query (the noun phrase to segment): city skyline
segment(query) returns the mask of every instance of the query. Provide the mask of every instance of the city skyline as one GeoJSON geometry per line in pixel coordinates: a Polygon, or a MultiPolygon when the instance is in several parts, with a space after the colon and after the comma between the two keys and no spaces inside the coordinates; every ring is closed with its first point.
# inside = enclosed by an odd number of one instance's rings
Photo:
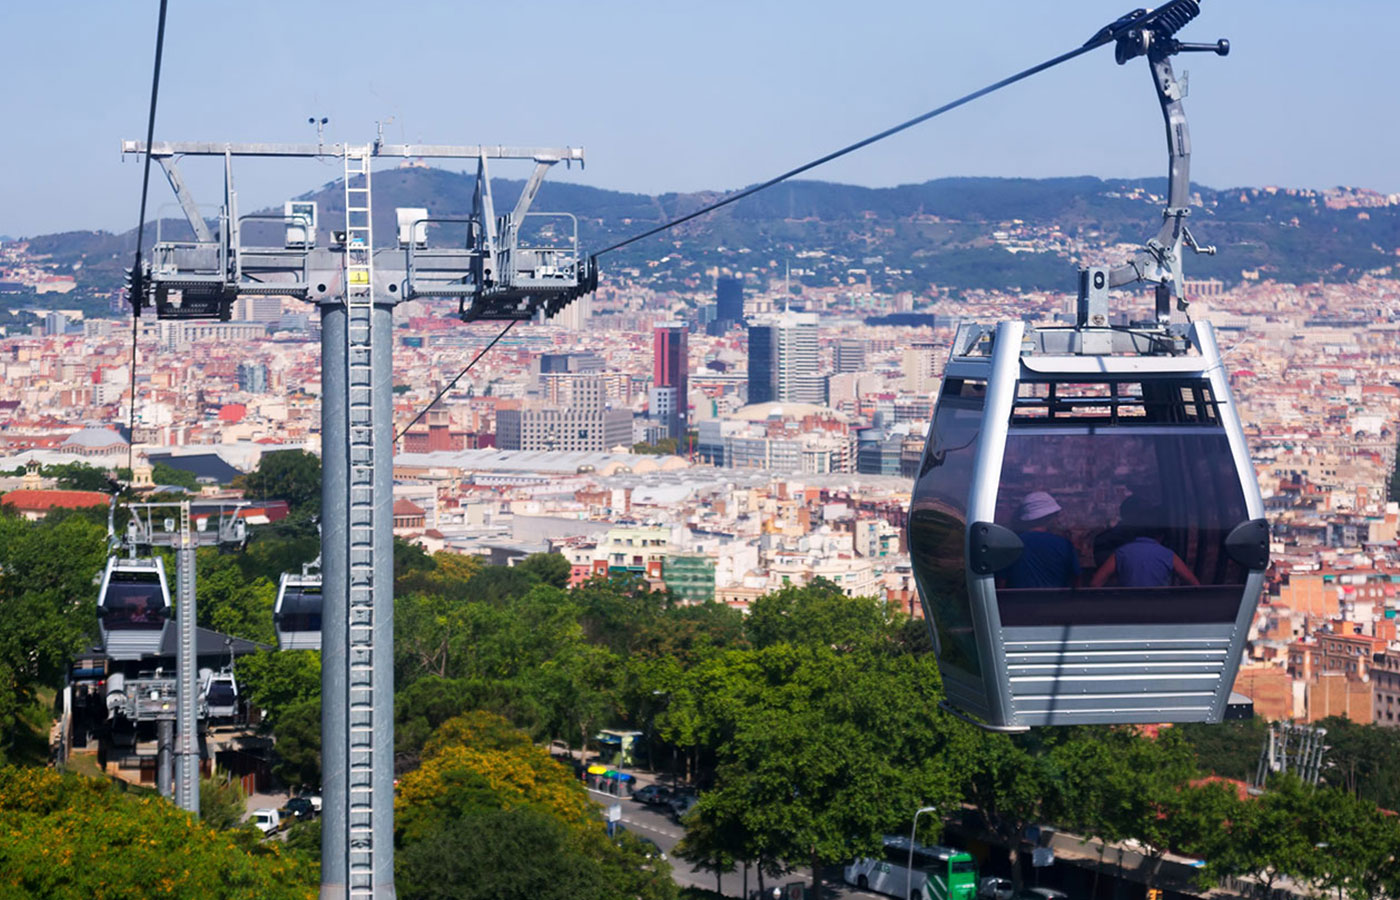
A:
{"type": "MultiPolygon", "coordinates": [[[[156,133],[159,139],[315,141],[309,116],[328,116],[326,141],[372,141],[375,121],[384,122],[386,141],[584,145],[590,166],[550,177],[608,188],[644,192],[729,190],[758,181],[1081,43],[1094,29],[1126,11],[1117,4],[1094,0],[1068,19],[1056,8],[998,2],[942,9],[895,3],[853,19],[834,3],[805,7],[799,18],[780,8],[722,7],[718,16],[671,8],[638,18],[622,3],[587,9],[549,6],[528,17],[504,8],[473,10],[473,20],[440,4],[424,4],[421,18],[379,16],[369,3],[285,9],[268,3],[245,4],[236,17],[177,5],[171,8],[156,133]],[[315,46],[344,46],[368,20],[375,24],[374,58],[358,70],[328,65],[315,46]],[[259,63],[213,68],[204,63],[219,42],[259,49],[259,63]],[[475,97],[556,96],[558,103],[476,102],[475,97]],[[517,39],[466,43],[454,25],[517,39]],[[511,71],[511,81],[472,78],[474,72],[511,71]],[[548,58],[564,67],[528,63],[548,58]]],[[[1390,159],[1400,126],[1386,109],[1379,64],[1400,9],[1374,1],[1319,14],[1300,3],[1209,3],[1183,36],[1193,40],[1232,39],[1232,56],[1189,59],[1196,91],[1187,101],[1197,147],[1195,179],[1215,187],[1273,184],[1300,188],[1350,184],[1390,192],[1400,190],[1400,177],[1390,159]],[[1322,127],[1304,127],[1315,110],[1328,111],[1322,127]]],[[[0,111],[25,139],[8,143],[0,160],[0,233],[17,237],[70,229],[127,230],[135,225],[141,165],[121,165],[117,141],[144,137],[156,13],[88,4],[61,23],[45,8],[5,7],[0,26],[33,39],[15,42],[0,71],[8,85],[0,111]]],[[[879,186],[957,175],[1140,177],[1160,172],[1160,123],[1144,72],[1119,71],[1105,49],[813,173],[822,180],[879,186]],[[1080,110],[1109,125],[1086,140],[1080,110]]],[[[245,204],[268,205],[334,177],[334,168],[311,164],[244,173],[245,204]]],[[[216,198],[208,173],[187,173],[200,197],[216,198]]]]}

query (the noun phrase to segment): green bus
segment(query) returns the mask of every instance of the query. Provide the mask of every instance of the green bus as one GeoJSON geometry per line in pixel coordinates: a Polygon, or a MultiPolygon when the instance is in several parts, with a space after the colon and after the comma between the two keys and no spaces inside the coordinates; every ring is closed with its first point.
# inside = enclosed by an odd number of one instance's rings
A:
{"type": "Polygon", "coordinates": [[[846,883],[860,888],[911,900],[973,900],[976,892],[977,873],[975,859],[968,853],[945,847],[913,844],[911,869],[911,841],[905,836],[891,835],[884,838],[881,858],[860,858],[846,866],[843,873],[846,883]]]}

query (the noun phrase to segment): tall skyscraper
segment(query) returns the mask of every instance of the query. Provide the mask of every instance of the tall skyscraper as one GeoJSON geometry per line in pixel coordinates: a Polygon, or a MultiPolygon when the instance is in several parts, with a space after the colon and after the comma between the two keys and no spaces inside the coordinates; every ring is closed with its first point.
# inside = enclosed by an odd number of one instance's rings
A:
{"type": "Polygon", "coordinates": [[[784,313],[756,320],[748,329],[749,341],[748,400],[750,404],[768,402],[798,402],[822,405],[826,404],[826,383],[818,369],[817,315],[811,313],[784,313]]]}
{"type": "Polygon", "coordinates": [[[684,439],[688,425],[688,328],[682,322],[668,322],[657,325],[654,330],[653,390],[651,413],[653,418],[664,419],[669,437],[684,439]]]}
{"type": "Polygon", "coordinates": [[[742,322],[744,318],[743,284],[740,278],[725,276],[719,276],[716,283],[716,310],[714,319],[709,326],[709,334],[722,334],[742,322]]]}

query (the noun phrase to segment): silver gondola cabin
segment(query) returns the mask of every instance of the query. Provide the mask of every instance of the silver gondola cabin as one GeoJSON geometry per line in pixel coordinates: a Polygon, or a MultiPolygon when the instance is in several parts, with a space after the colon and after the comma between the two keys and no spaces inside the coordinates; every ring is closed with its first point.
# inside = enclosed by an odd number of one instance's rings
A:
{"type": "Polygon", "coordinates": [[[274,612],[274,620],[279,648],[283,650],[320,650],[322,625],[322,580],[318,565],[304,566],[301,574],[285,573],[281,576],[274,612]]]}
{"type": "Polygon", "coordinates": [[[108,561],[100,586],[98,605],[100,633],[107,656],[115,660],[134,660],[160,652],[164,632],[171,614],[170,594],[161,558],[142,559],[111,557],[108,561]]]}
{"type": "Polygon", "coordinates": [[[1153,12],[1135,12],[1118,40],[1118,61],[1147,56],[1167,126],[1171,168],[1163,226],[1133,260],[1117,268],[1082,268],[1075,326],[962,325],[956,334],[915,483],[908,526],[913,568],[937,652],[948,708],[994,730],[1086,723],[1221,721],[1269,560],[1263,502],[1210,323],[1172,322],[1172,312],[1183,311],[1181,259],[1187,247],[1201,253],[1185,224],[1189,200],[1189,137],[1169,57],[1186,49],[1227,53],[1229,44],[1185,45],[1172,36],[1200,10],[1191,0],[1175,0],[1153,12]],[[1109,290],[1141,281],[1155,285],[1156,321],[1114,325],[1109,314],[1109,290]]]}

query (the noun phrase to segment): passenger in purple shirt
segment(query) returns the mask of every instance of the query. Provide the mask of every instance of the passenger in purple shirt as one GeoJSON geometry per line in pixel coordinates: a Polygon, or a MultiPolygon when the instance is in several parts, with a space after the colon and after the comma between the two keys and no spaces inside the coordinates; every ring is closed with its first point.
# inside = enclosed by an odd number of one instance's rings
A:
{"type": "Polygon", "coordinates": [[[999,580],[1001,586],[1012,588],[1055,588],[1078,587],[1082,579],[1082,570],[1073,545],[1066,537],[1048,531],[1062,508],[1049,493],[1037,491],[1026,495],[1018,511],[1018,519],[1023,529],[1018,533],[1024,548],[1016,563],[1006,569],[999,580]]]}
{"type": "MultiPolygon", "coordinates": [[[[1160,509],[1145,505],[1133,507],[1126,517],[1133,538],[1116,549],[1095,572],[1089,583],[1089,587],[1101,587],[1114,576],[1121,587],[1136,588],[1171,586],[1174,575],[1184,585],[1199,585],[1199,580],[1179,556],[1161,543],[1165,535],[1160,509]]],[[[1129,504],[1124,503],[1126,514],[1129,504]]]]}

